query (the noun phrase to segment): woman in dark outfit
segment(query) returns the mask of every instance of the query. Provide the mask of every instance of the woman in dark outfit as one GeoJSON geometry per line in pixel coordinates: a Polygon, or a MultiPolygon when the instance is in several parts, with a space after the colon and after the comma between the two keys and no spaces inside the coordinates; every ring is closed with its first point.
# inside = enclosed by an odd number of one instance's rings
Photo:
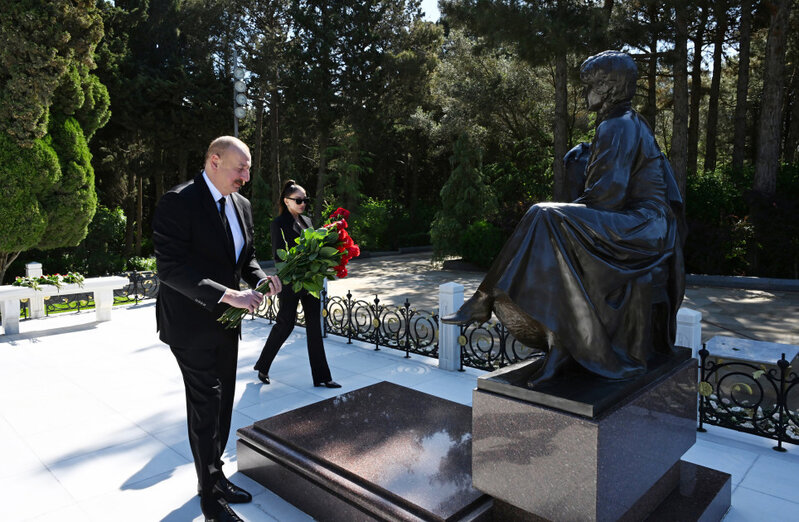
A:
{"type": "MultiPolygon", "coordinates": [[[[342,387],[333,380],[326,360],[322,338],[320,318],[320,300],[304,290],[295,293],[289,285],[285,285],[279,295],[279,309],[276,319],[276,323],[272,328],[261,354],[254,367],[258,372],[258,378],[265,384],[270,384],[269,373],[272,362],[285,341],[293,330],[296,319],[298,302],[301,302],[305,314],[307,346],[311,367],[314,386],[320,387],[337,388],[342,387]]],[[[284,185],[279,202],[281,212],[271,223],[271,234],[273,257],[276,262],[280,260],[277,255],[278,249],[289,249],[305,228],[313,227],[310,218],[303,215],[309,202],[304,189],[292,180],[288,180],[284,185]]]]}

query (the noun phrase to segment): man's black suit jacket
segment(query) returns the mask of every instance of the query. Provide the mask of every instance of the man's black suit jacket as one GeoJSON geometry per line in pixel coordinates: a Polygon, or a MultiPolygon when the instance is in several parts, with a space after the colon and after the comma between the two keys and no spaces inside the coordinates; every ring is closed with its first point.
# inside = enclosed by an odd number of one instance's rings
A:
{"type": "Polygon", "coordinates": [[[244,237],[244,245],[237,263],[232,250],[227,247],[227,240],[217,205],[203,177],[201,173],[193,180],[174,187],[162,197],[157,206],[153,222],[153,238],[160,286],[156,306],[157,325],[161,340],[166,344],[188,348],[201,348],[235,340],[239,334],[239,329],[226,329],[216,320],[229,306],[218,302],[227,288],[238,289],[242,279],[253,288],[266,276],[257,263],[253,245],[253,223],[251,206],[248,200],[237,193],[232,193],[229,198],[237,213],[244,237]]]}

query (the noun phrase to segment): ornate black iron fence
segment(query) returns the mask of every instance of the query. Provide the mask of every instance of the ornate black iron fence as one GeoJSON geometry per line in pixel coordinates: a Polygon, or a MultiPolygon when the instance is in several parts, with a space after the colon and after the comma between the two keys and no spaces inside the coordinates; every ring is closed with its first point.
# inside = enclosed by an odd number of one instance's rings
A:
{"type": "MultiPolygon", "coordinates": [[[[330,334],[347,338],[349,345],[355,340],[374,345],[374,349],[389,348],[405,351],[406,357],[415,354],[439,358],[439,341],[438,312],[415,309],[407,299],[403,305],[386,305],[376,296],[371,302],[354,298],[349,291],[346,296],[329,296],[323,290],[322,295],[323,336],[330,334]]],[[[523,345],[513,337],[500,322],[492,322],[483,324],[469,324],[461,328],[458,341],[461,348],[460,366],[461,370],[466,366],[479,369],[492,370],[512,363],[537,357],[542,354],[523,345]]],[[[279,308],[279,301],[275,298],[267,298],[253,316],[264,318],[270,321],[275,321],[279,308]]],[[[302,314],[298,311],[297,325],[304,326],[305,322],[302,314]]]]}
{"type": "Polygon", "coordinates": [[[705,347],[700,350],[699,417],[699,431],[704,431],[703,424],[711,424],[772,439],[778,442],[774,450],[785,451],[782,442],[799,443],[799,379],[783,353],[780,360],[768,365],[733,361],[714,360],[705,347]]]}
{"type": "Polygon", "coordinates": [[[481,324],[471,323],[461,327],[458,343],[461,347],[461,367],[466,366],[491,371],[513,363],[542,356],[542,352],[530,348],[524,345],[512,336],[504,325],[497,321],[491,321],[481,324]]]}
{"type": "MultiPolygon", "coordinates": [[[[323,305],[322,312],[323,336],[330,334],[348,338],[346,343],[351,344],[353,340],[373,344],[376,350],[385,347],[405,351],[407,358],[411,353],[438,358],[438,314],[413,308],[408,300],[402,305],[383,305],[377,295],[371,303],[364,300],[355,300],[349,291],[346,297],[330,296],[323,290],[321,297],[323,305]]],[[[279,300],[268,297],[254,315],[274,322],[279,308],[279,300]]],[[[305,326],[305,317],[298,311],[297,325],[305,326]]]]}
{"type": "Polygon", "coordinates": [[[154,298],[157,296],[160,283],[156,273],[152,271],[147,271],[137,272],[125,272],[117,275],[128,277],[130,283],[125,287],[114,291],[114,300],[115,304],[122,303],[137,303],[141,301],[154,298]]]}

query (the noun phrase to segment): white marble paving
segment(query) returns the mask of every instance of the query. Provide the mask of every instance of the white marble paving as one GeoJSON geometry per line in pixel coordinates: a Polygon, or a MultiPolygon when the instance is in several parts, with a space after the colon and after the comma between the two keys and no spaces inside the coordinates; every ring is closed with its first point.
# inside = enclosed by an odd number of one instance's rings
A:
{"type": "MultiPolygon", "coordinates": [[[[196,489],[196,478],[187,437],[182,379],[169,349],[157,340],[152,302],[114,310],[113,321],[98,324],[90,312],[22,322],[20,335],[0,337],[0,441],[5,449],[4,465],[0,467],[0,489],[6,502],[0,502],[0,521],[161,520],[172,522],[202,520],[196,489]]],[[[304,329],[296,328],[278,355],[270,373],[272,385],[261,385],[252,367],[272,326],[267,321],[247,321],[240,346],[235,409],[225,455],[227,476],[253,493],[253,503],[234,507],[246,521],[309,522],[311,518],[266,489],[236,471],[235,430],[274,415],[385,380],[470,406],[478,371],[450,372],[439,370],[434,359],[383,348],[378,352],[370,345],[330,336],[324,343],[333,378],[344,386],[339,390],[313,387],[307,356],[304,329]]],[[[733,474],[733,506],[726,521],[799,520],[799,447],[787,445],[788,453],[775,453],[772,441],[710,426],[686,455],[686,460],[733,474]]]]}

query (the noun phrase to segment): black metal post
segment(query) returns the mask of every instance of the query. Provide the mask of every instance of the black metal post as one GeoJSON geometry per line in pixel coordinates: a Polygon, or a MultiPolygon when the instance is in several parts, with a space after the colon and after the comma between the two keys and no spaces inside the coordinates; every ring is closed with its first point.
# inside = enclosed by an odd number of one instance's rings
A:
{"type": "MultiPolygon", "coordinates": [[[[460,366],[459,371],[463,372],[465,371],[464,367],[465,345],[459,342],[460,350],[460,366]]],[[[459,337],[460,342],[460,337],[464,336],[465,326],[460,324],[459,337]]]]}
{"type": "MultiPolygon", "coordinates": [[[[706,383],[706,359],[709,353],[704,344],[703,345],[702,349],[698,352],[700,356],[699,368],[700,380],[700,386],[704,383],[706,383]]],[[[705,398],[700,389],[699,398],[699,424],[697,431],[703,433],[707,431],[703,426],[705,411],[705,398]]]]}
{"type": "Polygon", "coordinates": [[[352,344],[352,329],[353,331],[352,322],[352,311],[353,307],[352,296],[351,292],[348,289],[347,298],[347,336],[348,340],[347,344],[352,344]]]}
{"type": "Polygon", "coordinates": [[[406,325],[405,330],[405,349],[406,353],[405,358],[410,358],[410,352],[409,354],[410,346],[410,330],[411,326],[410,313],[410,303],[407,297],[404,304],[406,325]]]}
{"type": "Polygon", "coordinates": [[[328,329],[327,328],[327,319],[329,312],[327,309],[327,291],[324,287],[321,292],[321,296],[322,316],[323,314],[322,321],[322,334],[323,338],[327,338],[328,329]]]}
{"type": "Polygon", "coordinates": [[[374,318],[373,323],[374,331],[374,335],[375,351],[379,351],[379,344],[380,322],[380,318],[379,299],[376,293],[374,301],[374,318]]]}
{"type": "Polygon", "coordinates": [[[787,451],[782,445],[785,434],[787,421],[786,416],[787,403],[786,384],[786,375],[789,364],[785,357],[785,353],[782,353],[781,359],[776,363],[780,369],[780,384],[777,396],[777,406],[778,416],[777,437],[778,445],[772,449],[781,453],[787,451]]]}

